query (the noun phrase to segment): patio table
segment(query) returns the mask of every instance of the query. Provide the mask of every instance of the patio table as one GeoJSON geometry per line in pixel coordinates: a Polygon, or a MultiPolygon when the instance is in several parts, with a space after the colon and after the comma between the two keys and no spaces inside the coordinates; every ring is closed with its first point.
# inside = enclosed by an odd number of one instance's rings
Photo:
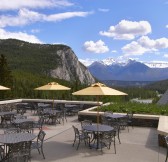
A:
{"type": "Polygon", "coordinates": [[[6,145],[10,144],[14,144],[19,142],[30,141],[31,141],[36,138],[37,135],[30,133],[11,133],[9,134],[0,134],[0,143],[6,144],[6,145]]]}
{"type": "Polygon", "coordinates": [[[4,159],[4,161],[7,160],[8,154],[9,149],[10,151],[10,146],[20,142],[27,142],[31,141],[36,138],[37,135],[29,133],[11,133],[9,134],[0,134],[0,143],[4,144],[5,148],[4,146],[5,155],[3,159],[2,158],[2,162],[4,159]]]}
{"type": "Polygon", "coordinates": [[[115,129],[112,127],[107,125],[97,124],[93,124],[91,125],[83,126],[83,129],[87,131],[92,131],[94,135],[93,139],[96,140],[96,147],[95,145],[91,145],[91,146],[97,148],[95,149],[99,149],[100,141],[99,136],[100,138],[100,134],[104,132],[112,131],[115,129]]]}
{"type": "Polygon", "coordinates": [[[24,122],[34,122],[34,120],[32,119],[16,119],[11,122],[17,127],[19,127],[20,124],[24,122]]]}
{"type": "Polygon", "coordinates": [[[115,119],[118,119],[126,117],[126,115],[118,114],[109,114],[105,116],[108,117],[115,119]]]}

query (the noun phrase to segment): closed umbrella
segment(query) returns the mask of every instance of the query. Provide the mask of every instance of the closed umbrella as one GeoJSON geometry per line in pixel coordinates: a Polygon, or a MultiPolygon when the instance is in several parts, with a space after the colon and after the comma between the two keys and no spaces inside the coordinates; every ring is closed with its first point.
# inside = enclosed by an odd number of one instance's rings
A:
{"type": "MultiPolygon", "coordinates": [[[[107,85],[97,82],[99,83],[95,83],[88,87],[81,90],[77,91],[71,94],[76,95],[88,95],[97,96],[97,100],[99,103],[99,96],[103,96],[107,95],[107,96],[111,95],[109,96],[115,95],[113,96],[127,95],[126,93],[122,92],[106,86],[107,85]]],[[[98,107],[97,116],[97,123],[99,123],[99,109],[98,107]]]]}

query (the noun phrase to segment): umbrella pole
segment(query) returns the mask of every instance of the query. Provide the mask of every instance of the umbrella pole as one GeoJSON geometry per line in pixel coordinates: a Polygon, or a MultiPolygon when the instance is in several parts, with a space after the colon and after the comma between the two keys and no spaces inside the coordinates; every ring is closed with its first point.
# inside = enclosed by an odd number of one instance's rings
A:
{"type": "Polygon", "coordinates": [[[99,118],[99,97],[97,95],[97,101],[98,105],[97,110],[97,124],[99,124],[100,123],[99,118]]]}

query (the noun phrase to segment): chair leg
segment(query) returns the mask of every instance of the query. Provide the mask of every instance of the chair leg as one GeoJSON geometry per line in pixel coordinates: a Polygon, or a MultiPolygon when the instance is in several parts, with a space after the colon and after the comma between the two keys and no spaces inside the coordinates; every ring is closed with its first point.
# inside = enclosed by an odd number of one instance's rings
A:
{"type": "Polygon", "coordinates": [[[167,152],[165,162],[167,162],[168,154],[168,149],[167,147],[167,152]]]}
{"type": "Polygon", "coordinates": [[[115,140],[114,142],[114,147],[115,153],[116,155],[116,149],[115,140]]]}
{"type": "Polygon", "coordinates": [[[80,144],[80,140],[79,140],[76,150],[78,150],[80,144]]]}
{"type": "Polygon", "coordinates": [[[43,156],[44,160],[45,159],[44,152],[43,153],[43,148],[41,146],[41,152],[43,156]]]}
{"type": "Polygon", "coordinates": [[[76,138],[75,138],[72,146],[74,147],[75,141],[76,143],[76,138]]]}

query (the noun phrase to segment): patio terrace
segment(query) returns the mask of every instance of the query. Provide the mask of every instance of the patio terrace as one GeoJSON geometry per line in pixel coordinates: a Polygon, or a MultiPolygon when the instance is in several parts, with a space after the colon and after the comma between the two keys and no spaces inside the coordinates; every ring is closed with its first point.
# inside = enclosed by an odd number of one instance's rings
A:
{"type": "Polygon", "coordinates": [[[134,129],[130,128],[130,131],[124,130],[121,131],[121,145],[116,139],[116,146],[117,152],[115,155],[114,152],[113,145],[110,150],[104,148],[102,153],[100,150],[90,149],[83,144],[82,142],[77,151],[72,145],[74,137],[74,133],[72,127],[74,125],[80,128],[80,124],[77,119],[77,115],[72,117],[68,117],[68,122],[63,125],[62,124],[55,126],[50,126],[45,130],[47,134],[45,143],[44,144],[44,150],[46,158],[47,159],[43,160],[42,156],[38,154],[37,150],[32,150],[32,162],[46,161],[49,162],[57,162],[55,161],[64,162],[70,161],[91,162],[104,161],[109,162],[113,161],[118,162],[164,162],[166,154],[166,149],[158,146],[158,136],[156,128],[148,128],[134,127],[134,129]]]}
{"type": "MultiPolygon", "coordinates": [[[[72,145],[74,138],[74,132],[71,125],[74,125],[80,129],[80,123],[77,115],[74,116],[68,116],[67,120],[64,124],[50,125],[44,125],[43,129],[46,133],[44,145],[44,152],[46,159],[43,159],[42,155],[39,155],[37,150],[32,150],[32,157],[31,161],[34,162],[44,161],[49,162],[65,162],[69,161],[92,162],[102,161],[111,162],[111,161],[118,162],[161,162],[165,161],[166,153],[166,148],[158,146],[158,132],[156,128],[142,127],[134,127],[133,130],[130,126],[129,133],[126,128],[126,130],[122,130],[120,135],[121,145],[116,138],[116,148],[117,152],[115,155],[114,152],[113,145],[110,150],[104,148],[102,153],[100,150],[92,149],[86,147],[82,142],[80,145],[78,150],[74,147],[72,145]]],[[[31,112],[27,112],[28,118],[32,118],[37,121],[37,116],[34,116],[31,112]]],[[[38,134],[38,129],[35,129],[34,133],[38,134]]],[[[3,129],[0,129],[0,134],[3,133],[3,129]]]]}

